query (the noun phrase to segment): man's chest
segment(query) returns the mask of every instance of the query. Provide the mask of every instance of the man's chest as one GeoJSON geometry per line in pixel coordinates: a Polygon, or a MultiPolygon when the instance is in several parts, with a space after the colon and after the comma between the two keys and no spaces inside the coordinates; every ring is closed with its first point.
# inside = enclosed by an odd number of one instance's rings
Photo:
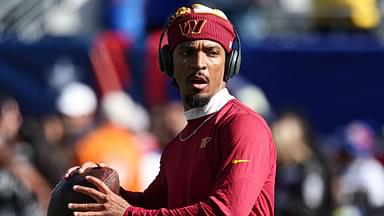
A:
{"type": "Polygon", "coordinates": [[[220,150],[218,140],[213,130],[203,130],[193,136],[189,140],[182,141],[179,139],[169,148],[163,160],[169,191],[172,194],[178,194],[179,197],[187,199],[187,193],[191,197],[196,199],[200,196],[205,196],[211,189],[220,166],[220,150]]]}
{"type": "Polygon", "coordinates": [[[187,140],[183,141],[177,139],[173,146],[168,151],[166,157],[166,166],[167,170],[173,170],[177,171],[181,173],[189,173],[195,171],[201,173],[202,171],[209,170],[217,161],[217,157],[219,153],[219,149],[217,137],[216,138],[213,130],[203,130],[193,136],[187,140]]]}

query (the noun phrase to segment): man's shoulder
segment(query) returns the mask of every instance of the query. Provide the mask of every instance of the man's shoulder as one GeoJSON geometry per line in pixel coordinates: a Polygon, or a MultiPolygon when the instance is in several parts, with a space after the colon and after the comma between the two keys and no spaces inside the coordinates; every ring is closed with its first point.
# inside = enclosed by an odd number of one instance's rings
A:
{"type": "Polygon", "coordinates": [[[268,134],[270,129],[268,124],[264,118],[259,114],[236,99],[232,99],[219,111],[216,122],[219,127],[227,126],[234,127],[238,126],[243,127],[246,125],[249,129],[252,127],[261,129],[261,127],[265,129],[268,134]]]}
{"type": "Polygon", "coordinates": [[[237,99],[232,99],[220,110],[219,114],[220,118],[224,119],[243,118],[249,118],[255,120],[259,120],[263,122],[265,122],[264,118],[259,114],[247,106],[237,99]]]}
{"type": "Polygon", "coordinates": [[[253,140],[249,142],[240,142],[242,146],[254,143],[263,144],[263,146],[268,146],[271,152],[275,152],[275,148],[274,144],[271,130],[268,124],[261,115],[249,108],[238,100],[237,99],[233,99],[226,104],[221,111],[220,116],[218,116],[218,120],[216,126],[218,134],[225,139],[229,138],[235,140],[253,140]]]}

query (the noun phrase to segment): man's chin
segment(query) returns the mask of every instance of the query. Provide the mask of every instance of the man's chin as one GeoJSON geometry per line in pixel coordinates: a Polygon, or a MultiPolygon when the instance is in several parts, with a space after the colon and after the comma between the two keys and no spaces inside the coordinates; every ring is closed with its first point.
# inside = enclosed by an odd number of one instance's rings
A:
{"type": "Polygon", "coordinates": [[[210,100],[210,97],[205,94],[193,94],[195,95],[190,95],[185,97],[185,101],[188,106],[188,107],[193,108],[203,107],[203,106],[207,105],[210,100]]]}

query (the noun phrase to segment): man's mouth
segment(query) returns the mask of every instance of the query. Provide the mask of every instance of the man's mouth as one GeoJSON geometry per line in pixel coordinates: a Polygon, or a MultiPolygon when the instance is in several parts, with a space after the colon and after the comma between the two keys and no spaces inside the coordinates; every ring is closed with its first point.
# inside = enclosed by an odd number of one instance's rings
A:
{"type": "Polygon", "coordinates": [[[194,76],[194,78],[193,76],[191,80],[190,78],[190,82],[193,88],[198,90],[202,90],[203,89],[208,85],[208,81],[205,77],[199,76],[194,76]]]}

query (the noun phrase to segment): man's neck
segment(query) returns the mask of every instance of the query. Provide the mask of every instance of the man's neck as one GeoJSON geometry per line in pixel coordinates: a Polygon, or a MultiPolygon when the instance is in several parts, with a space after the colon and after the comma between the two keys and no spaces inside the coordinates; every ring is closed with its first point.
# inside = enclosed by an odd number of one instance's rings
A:
{"type": "Polygon", "coordinates": [[[229,93],[227,88],[224,88],[219,91],[209,100],[208,104],[202,107],[193,108],[186,111],[184,113],[188,121],[189,120],[199,118],[206,115],[216,112],[222,108],[228,101],[234,98],[230,93],[229,93]]]}

